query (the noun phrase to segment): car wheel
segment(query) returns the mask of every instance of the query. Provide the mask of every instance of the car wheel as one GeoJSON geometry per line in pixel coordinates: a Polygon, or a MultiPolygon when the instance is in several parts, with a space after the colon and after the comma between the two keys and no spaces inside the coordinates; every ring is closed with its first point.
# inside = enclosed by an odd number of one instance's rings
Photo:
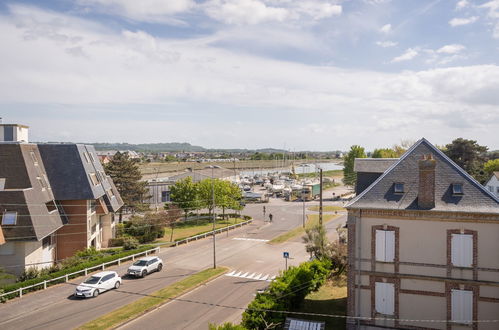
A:
{"type": "Polygon", "coordinates": [[[161,263],[160,263],[157,268],[157,270],[158,272],[162,270],[162,266],[163,267],[161,263]]]}
{"type": "Polygon", "coordinates": [[[99,295],[99,291],[97,288],[95,291],[94,289],[93,296],[94,298],[98,296],[99,295]]]}
{"type": "Polygon", "coordinates": [[[141,274],[141,277],[145,277],[147,273],[146,269],[145,271],[144,269],[141,274]]]}
{"type": "Polygon", "coordinates": [[[115,289],[118,289],[120,287],[120,283],[121,282],[117,281],[114,286],[115,289]]]}

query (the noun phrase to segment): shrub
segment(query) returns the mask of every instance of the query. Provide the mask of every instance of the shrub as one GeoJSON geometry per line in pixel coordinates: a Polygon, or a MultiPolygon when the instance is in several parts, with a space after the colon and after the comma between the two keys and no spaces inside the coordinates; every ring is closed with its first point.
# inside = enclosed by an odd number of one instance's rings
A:
{"type": "Polygon", "coordinates": [[[40,272],[38,269],[38,268],[32,266],[24,270],[22,274],[18,277],[17,282],[22,282],[37,278],[38,277],[40,276],[40,272]]]}
{"type": "Polygon", "coordinates": [[[137,249],[139,246],[139,241],[136,239],[132,237],[125,237],[123,240],[123,250],[130,250],[137,249]]]}
{"type": "Polygon", "coordinates": [[[246,328],[241,325],[233,324],[229,322],[227,322],[225,323],[217,326],[216,324],[209,324],[209,330],[247,330],[246,328]]]}
{"type": "Polygon", "coordinates": [[[246,310],[243,314],[242,325],[249,329],[265,329],[282,325],[285,319],[285,313],[275,312],[268,311],[268,310],[279,311],[288,311],[299,306],[303,301],[307,294],[318,289],[324,283],[331,271],[332,265],[330,259],[323,259],[303,263],[297,267],[291,267],[276,278],[265,292],[257,294],[255,298],[248,306],[246,310]]]}
{"type": "Polygon", "coordinates": [[[108,240],[108,246],[111,247],[119,247],[123,246],[124,238],[125,237],[119,237],[117,238],[112,238],[108,240]]]}

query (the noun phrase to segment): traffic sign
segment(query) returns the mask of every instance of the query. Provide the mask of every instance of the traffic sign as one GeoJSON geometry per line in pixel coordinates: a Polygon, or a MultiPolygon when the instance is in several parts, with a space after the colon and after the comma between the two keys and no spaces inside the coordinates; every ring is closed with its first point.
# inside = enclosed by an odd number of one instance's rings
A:
{"type": "Polygon", "coordinates": [[[283,257],[285,258],[289,258],[289,252],[283,252],[283,257]]]}

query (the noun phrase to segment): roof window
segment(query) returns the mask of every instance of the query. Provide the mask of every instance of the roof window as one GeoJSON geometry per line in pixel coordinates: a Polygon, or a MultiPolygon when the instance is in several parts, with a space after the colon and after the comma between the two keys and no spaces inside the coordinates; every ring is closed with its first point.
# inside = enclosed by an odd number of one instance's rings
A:
{"type": "Polygon", "coordinates": [[[452,186],[452,191],[453,195],[462,195],[463,193],[463,187],[461,183],[453,183],[452,186]]]}
{"type": "Polygon", "coordinates": [[[6,179],[4,178],[0,178],[0,191],[4,190],[5,189],[5,185],[6,179]]]}
{"type": "Polygon", "coordinates": [[[83,155],[87,163],[90,163],[90,159],[88,153],[87,152],[83,152],[83,155]]]}
{"type": "Polygon", "coordinates": [[[32,151],[30,151],[30,155],[33,161],[34,165],[38,165],[38,160],[34,152],[32,151]]]}
{"type": "Polygon", "coordinates": [[[404,193],[404,183],[394,183],[393,189],[394,187],[394,193],[404,193]]]}
{"type": "Polygon", "coordinates": [[[2,225],[14,225],[16,224],[17,216],[17,212],[5,211],[2,218],[2,225]]]}

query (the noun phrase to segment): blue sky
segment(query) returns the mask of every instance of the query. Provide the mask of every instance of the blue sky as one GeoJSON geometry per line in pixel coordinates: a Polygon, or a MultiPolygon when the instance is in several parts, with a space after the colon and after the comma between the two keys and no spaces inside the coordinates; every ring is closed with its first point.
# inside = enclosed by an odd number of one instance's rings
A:
{"type": "Polygon", "coordinates": [[[57,1],[1,1],[0,6],[0,115],[5,121],[31,125],[31,140],[44,141],[128,142],[185,142],[215,148],[254,148],[273,147],[294,150],[336,150],[359,144],[367,148],[388,147],[403,140],[416,140],[424,136],[435,144],[446,144],[458,136],[473,139],[492,149],[499,149],[499,7],[499,0],[472,1],[380,0],[167,0],[61,0],[57,1]]]}

